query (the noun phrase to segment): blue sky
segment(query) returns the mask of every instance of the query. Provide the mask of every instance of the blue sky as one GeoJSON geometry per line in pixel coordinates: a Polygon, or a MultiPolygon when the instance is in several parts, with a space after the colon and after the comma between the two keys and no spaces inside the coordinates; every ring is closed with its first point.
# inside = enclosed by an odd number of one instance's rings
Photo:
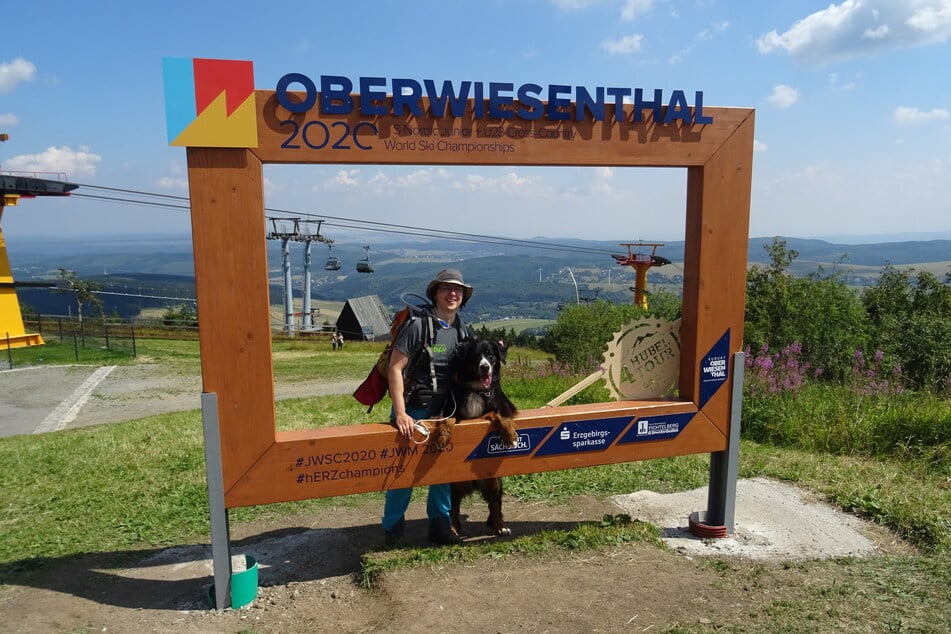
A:
{"type": "MultiPolygon", "coordinates": [[[[591,86],[624,86],[703,93],[705,105],[756,108],[751,236],[860,237],[870,242],[890,234],[951,233],[951,0],[740,1],[692,0],[489,0],[478,4],[447,1],[303,2],[291,4],[209,0],[198,2],[38,2],[7,5],[0,48],[0,131],[11,135],[0,147],[0,171],[63,172],[75,183],[186,196],[185,149],[167,146],[161,61],[164,56],[253,60],[256,87],[272,89],[283,74],[399,77],[591,86]]],[[[625,241],[683,239],[684,170],[650,169],[310,165],[266,167],[266,206],[306,213],[516,237],[577,237],[625,241]]],[[[5,210],[2,221],[7,240],[38,235],[108,237],[131,233],[187,233],[188,212],[76,198],[27,200],[5,210]]]]}

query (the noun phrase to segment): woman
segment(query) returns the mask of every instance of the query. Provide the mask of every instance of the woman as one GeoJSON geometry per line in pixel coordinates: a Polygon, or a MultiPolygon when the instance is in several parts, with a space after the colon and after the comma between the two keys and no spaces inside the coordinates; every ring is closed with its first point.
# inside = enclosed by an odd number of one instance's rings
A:
{"type": "MultiPolygon", "coordinates": [[[[433,329],[434,339],[428,347],[426,319],[412,319],[399,334],[394,342],[388,367],[388,385],[393,407],[391,417],[400,434],[412,440],[416,420],[440,416],[446,399],[450,394],[449,355],[469,332],[457,313],[469,301],[474,289],[465,283],[460,272],[454,269],[444,269],[426,287],[426,295],[432,305],[433,329]]],[[[427,515],[429,519],[428,541],[438,545],[457,544],[462,540],[451,530],[449,516],[451,497],[450,484],[429,485],[427,504],[427,515]]],[[[412,495],[412,488],[387,490],[382,521],[386,545],[402,544],[405,528],[405,513],[412,495]]]]}

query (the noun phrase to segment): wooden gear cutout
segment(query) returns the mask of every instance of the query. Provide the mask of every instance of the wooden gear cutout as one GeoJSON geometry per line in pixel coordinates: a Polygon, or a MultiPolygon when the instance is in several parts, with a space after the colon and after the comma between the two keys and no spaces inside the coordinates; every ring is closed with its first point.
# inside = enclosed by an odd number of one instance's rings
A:
{"type": "Polygon", "coordinates": [[[641,318],[629,323],[616,333],[604,354],[604,378],[608,389],[616,400],[626,399],[631,400],[670,396],[676,393],[679,380],[680,334],[681,319],[670,322],[653,318],[641,318]]]}

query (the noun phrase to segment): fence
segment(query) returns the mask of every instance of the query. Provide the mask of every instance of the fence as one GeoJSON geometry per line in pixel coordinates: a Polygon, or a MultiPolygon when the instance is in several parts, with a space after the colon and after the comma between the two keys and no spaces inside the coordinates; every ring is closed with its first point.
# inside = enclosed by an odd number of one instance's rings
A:
{"type": "MultiPolygon", "coordinates": [[[[23,319],[25,331],[39,333],[46,342],[58,342],[59,344],[72,346],[74,360],[79,361],[85,356],[89,356],[89,350],[103,350],[136,356],[137,326],[131,320],[118,318],[85,318],[80,322],[78,318],[73,316],[45,315],[32,315],[23,319]]],[[[5,351],[9,367],[13,368],[13,356],[9,338],[3,335],[0,345],[5,351]]]]}
{"type": "MultiPolygon", "coordinates": [[[[23,316],[24,329],[31,333],[39,333],[47,343],[55,342],[73,348],[73,359],[78,362],[85,358],[89,359],[93,350],[103,350],[137,356],[137,342],[146,339],[173,339],[177,340],[198,339],[197,319],[170,319],[166,318],[148,319],[139,317],[127,318],[111,317],[103,319],[97,316],[84,318],[81,323],[76,316],[27,314],[23,316]]],[[[273,330],[272,335],[274,340],[292,340],[296,338],[329,340],[334,330],[334,325],[316,325],[311,330],[288,333],[281,330],[273,330]]],[[[12,370],[17,354],[5,333],[0,332],[0,353],[5,357],[8,367],[12,370]]]]}

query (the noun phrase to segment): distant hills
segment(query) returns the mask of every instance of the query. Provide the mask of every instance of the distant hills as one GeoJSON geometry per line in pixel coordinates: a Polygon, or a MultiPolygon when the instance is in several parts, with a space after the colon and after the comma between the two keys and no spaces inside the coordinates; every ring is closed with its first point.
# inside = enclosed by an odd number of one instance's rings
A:
{"type": "MultiPolygon", "coordinates": [[[[344,264],[338,272],[323,269],[329,253],[325,244],[312,243],[312,299],[336,301],[376,293],[389,307],[398,307],[401,292],[421,292],[436,271],[450,265],[461,270],[477,291],[467,309],[470,321],[506,317],[555,318],[559,304],[597,298],[620,302],[632,301],[633,270],[616,265],[610,254],[627,251],[615,241],[536,238],[530,244],[501,244],[481,239],[469,242],[391,237],[371,245],[370,258],[373,274],[356,273],[354,264],[367,256],[360,242],[334,244],[333,254],[344,264]]],[[[8,240],[8,251],[16,281],[55,280],[57,269],[63,267],[104,286],[107,311],[127,316],[137,314],[142,307],[174,305],[172,298],[194,298],[192,246],[190,236],[140,237],[115,240],[71,241],[8,240]]],[[[857,286],[874,283],[885,264],[928,269],[941,277],[951,269],[951,239],[850,244],[786,237],[786,247],[799,253],[790,271],[799,275],[836,269],[857,286]]],[[[682,285],[684,242],[668,242],[656,251],[673,263],[651,270],[648,284],[677,292],[682,285]]],[[[20,302],[44,313],[65,314],[69,296],[38,289],[19,289],[20,302]]],[[[272,305],[283,303],[283,281],[280,242],[271,240],[268,245],[272,305]]],[[[290,258],[294,296],[299,302],[303,289],[303,245],[292,242],[290,258]]],[[[751,264],[766,264],[769,260],[765,248],[774,238],[750,238],[747,256],[751,264]]]]}

